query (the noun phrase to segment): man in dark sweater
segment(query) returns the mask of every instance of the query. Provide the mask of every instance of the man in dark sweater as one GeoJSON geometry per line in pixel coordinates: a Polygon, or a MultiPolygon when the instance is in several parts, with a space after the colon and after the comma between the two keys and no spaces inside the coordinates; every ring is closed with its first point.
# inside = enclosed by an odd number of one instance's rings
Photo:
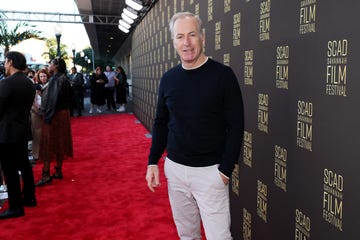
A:
{"type": "Polygon", "coordinates": [[[180,239],[201,239],[200,225],[202,221],[207,239],[224,240],[232,239],[230,231],[229,182],[234,166],[238,159],[242,142],[244,128],[242,95],[235,75],[231,68],[206,57],[203,52],[204,36],[201,30],[201,21],[198,16],[188,12],[174,14],[170,22],[170,28],[174,46],[181,60],[181,64],[171,69],[164,74],[160,83],[156,115],[153,128],[153,136],[148,163],[146,178],[148,186],[152,192],[160,185],[159,178],[159,172],[157,164],[166,148],[167,152],[164,169],[168,184],[169,197],[174,219],[180,239]]]}

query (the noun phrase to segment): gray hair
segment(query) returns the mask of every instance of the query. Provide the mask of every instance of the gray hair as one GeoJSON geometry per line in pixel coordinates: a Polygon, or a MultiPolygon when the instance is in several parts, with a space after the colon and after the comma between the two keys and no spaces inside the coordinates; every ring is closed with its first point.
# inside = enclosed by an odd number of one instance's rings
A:
{"type": "Polygon", "coordinates": [[[195,18],[197,25],[198,31],[201,36],[202,32],[201,30],[202,26],[202,22],[199,16],[196,15],[190,12],[179,12],[175,14],[174,14],[171,19],[169,23],[169,29],[171,33],[171,36],[173,39],[174,35],[174,25],[176,21],[177,20],[182,18],[189,17],[195,18]]]}

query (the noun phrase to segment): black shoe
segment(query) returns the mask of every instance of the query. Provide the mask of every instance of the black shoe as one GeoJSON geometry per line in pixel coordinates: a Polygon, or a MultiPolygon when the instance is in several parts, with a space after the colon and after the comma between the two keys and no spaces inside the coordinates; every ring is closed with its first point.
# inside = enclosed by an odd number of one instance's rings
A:
{"type": "Polygon", "coordinates": [[[23,201],[23,206],[31,207],[35,207],[37,206],[37,202],[35,197],[31,199],[28,199],[30,200],[24,198],[23,201]]]}
{"type": "Polygon", "coordinates": [[[51,183],[52,179],[49,177],[44,178],[44,177],[40,179],[35,185],[36,187],[43,186],[43,185],[51,183]]]}
{"type": "Polygon", "coordinates": [[[51,177],[52,178],[59,179],[63,179],[63,175],[62,172],[58,172],[54,173],[51,177]]]}
{"type": "Polygon", "coordinates": [[[63,175],[61,170],[58,166],[54,166],[55,172],[51,177],[52,178],[59,179],[63,179],[63,175]]]}
{"type": "Polygon", "coordinates": [[[11,218],[24,216],[25,214],[24,215],[24,210],[21,208],[17,209],[14,209],[16,210],[10,209],[8,209],[1,213],[0,214],[0,219],[6,219],[11,218]]]}
{"type": "Polygon", "coordinates": [[[32,167],[34,167],[36,165],[36,161],[33,159],[29,160],[29,161],[32,167]]]}

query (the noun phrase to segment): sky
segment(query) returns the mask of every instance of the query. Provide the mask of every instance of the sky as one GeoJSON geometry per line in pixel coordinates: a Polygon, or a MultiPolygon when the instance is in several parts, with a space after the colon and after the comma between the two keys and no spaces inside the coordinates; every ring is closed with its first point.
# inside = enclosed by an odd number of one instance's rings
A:
{"type": "MultiPolygon", "coordinates": [[[[78,10],[74,0],[0,0],[0,10],[26,11],[31,12],[65,13],[78,14],[78,10]]],[[[71,51],[71,47],[74,43],[78,52],[91,45],[90,44],[88,37],[83,24],[69,24],[61,23],[62,29],[61,43],[66,44],[69,48],[70,53],[71,51]]],[[[50,38],[55,38],[55,34],[54,27],[57,23],[28,22],[31,25],[36,25],[35,29],[41,31],[43,37],[50,38]]],[[[30,41],[30,43],[23,43],[11,50],[22,51],[37,56],[41,48],[44,46],[37,41],[30,41]]],[[[6,22],[10,27],[15,25],[19,22],[11,21],[6,22]]]]}

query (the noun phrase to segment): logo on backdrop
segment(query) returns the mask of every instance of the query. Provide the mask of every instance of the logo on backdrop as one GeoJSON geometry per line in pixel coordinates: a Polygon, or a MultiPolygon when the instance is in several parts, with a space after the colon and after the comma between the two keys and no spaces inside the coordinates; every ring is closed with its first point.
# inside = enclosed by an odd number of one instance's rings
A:
{"type": "Polygon", "coordinates": [[[254,55],[253,50],[245,50],[244,55],[244,84],[247,85],[253,85],[253,65],[254,55]]]}
{"type": "MultiPolygon", "coordinates": [[[[164,26],[164,43],[168,43],[169,42],[168,39],[168,35],[166,30],[167,30],[164,26]]],[[[164,18],[164,17],[163,16],[163,18],[164,18]]],[[[164,19],[163,20],[164,22],[164,19]]]]}
{"type": "Polygon", "coordinates": [[[243,208],[243,240],[251,240],[251,214],[247,209],[243,208]]]}
{"type": "MultiPolygon", "coordinates": [[[[198,2],[196,5],[195,3],[195,14],[199,16],[200,14],[200,6],[198,2]]],[[[192,4],[194,3],[189,3],[192,4]]]]}
{"type": "Polygon", "coordinates": [[[316,0],[304,0],[300,2],[300,21],[299,32],[300,34],[304,34],[316,32],[316,24],[315,26],[316,18],[316,0]]]}
{"type": "Polygon", "coordinates": [[[221,48],[221,21],[215,23],[215,50],[220,50],[221,48]]]}
{"type": "Polygon", "coordinates": [[[224,13],[226,13],[230,11],[231,9],[231,0],[224,0],[224,13]]]}
{"type": "Polygon", "coordinates": [[[157,51],[157,57],[156,55],[157,59],[155,60],[158,64],[161,60],[160,61],[161,57],[161,50],[159,47],[157,51]]]}
{"type": "Polygon", "coordinates": [[[267,0],[260,3],[260,16],[259,35],[259,40],[262,41],[269,40],[270,38],[270,14],[271,0],[267,0]]]}
{"type": "Polygon", "coordinates": [[[172,51],[172,47],[171,43],[168,43],[167,47],[168,45],[167,49],[168,48],[167,50],[168,54],[168,60],[171,60],[171,51],[172,53],[171,49],[172,51]]]}
{"type": "Polygon", "coordinates": [[[252,133],[245,131],[244,132],[244,136],[243,153],[243,160],[244,164],[252,168],[252,133]]]}
{"type": "Polygon", "coordinates": [[[268,196],[267,185],[266,185],[259,180],[257,182],[257,213],[260,218],[266,222],[267,222],[267,198],[268,196]]]}
{"type": "Polygon", "coordinates": [[[277,187],[281,188],[284,192],[286,192],[287,172],[287,150],[277,145],[275,145],[275,154],[274,178],[274,183],[277,187]]]}
{"type": "Polygon", "coordinates": [[[164,62],[164,69],[163,67],[164,71],[165,72],[169,69],[168,66],[168,62],[164,62]]]}
{"type": "Polygon", "coordinates": [[[309,151],[312,151],[312,142],[313,138],[312,134],[313,130],[312,126],[313,126],[312,122],[313,112],[313,103],[300,100],[298,102],[298,106],[297,127],[297,146],[301,148],[305,149],[309,151]]]}
{"type": "Polygon", "coordinates": [[[311,221],[309,217],[304,214],[301,210],[297,209],[295,211],[295,240],[305,240],[310,239],[311,221]]]}
{"type": "MultiPolygon", "coordinates": [[[[167,7],[167,15],[168,19],[167,17],[167,22],[171,22],[170,21],[172,15],[171,14],[171,6],[170,3],[167,7]]],[[[161,2],[160,0],[159,2],[161,2]]]]}
{"type": "Polygon", "coordinates": [[[165,45],[162,45],[161,49],[162,47],[162,63],[164,63],[166,58],[165,54],[166,56],[165,49],[165,45]]]}
{"type": "Polygon", "coordinates": [[[236,13],[238,14],[234,14],[233,19],[233,46],[239,46],[240,44],[240,31],[241,13],[236,13]]]}
{"type": "Polygon", "coordinates": [[[212,19],[213,21],[213,0],[208,0],[208,10],[207,8],[208,12],[207,10],[208,21],[209,23],[212,19]]]}
{"type": "Polygon", "coordinates": [[[276,88],[283,89],[288,89],[289,71],[289,46],[278,46],[276,50],[276,77],[275,76],[276,82],[276,88]]]}
{"type": "Polygon", "coordinates": [[[268,133],[269,119],[268,120],[269,114],[268,115],[269,108],[269,101],[268,94],[265,94],[261,93],[259,94],[258,95],[258,129],[261,131],[268,133]]]}
{"type": "MultiPolygon", "coordinates": [[[[161,17],[162,23],[161,21],[162,24],[160,25],[164,28],[164,32],[166,33],[167,28],[163,26],[167,26],[165,24],[165,11],[161,11],[161,17]]],[[[167,39],[167,34],[164,34],[165,36],[165,42],[168,42],[166,41],[167,39]]],[[[162,9],[162,8],[160,4],[160,9],[162,9]]]]}
{"type": "Polygon", "coordinates": [[[232,192],[236,194],[238,197],[239,195],[239,164],[235,164],[234,171],[233,169],[231,183],[232,188],[232,192]]]}
{"type": "Polygon", "coordinates": [[[334,40],[328,41],[327,59],[326,80],[326,95],[330,95],[346,97],[347,96],[346,92],[347,88],[347,64],[348,46],[348,42],[346,38],[341,40],[334,40]]]}
{"type": "MultiPolygon", "coordinates": [[[[159,32],[159,45],[162,46],[163,46],[163,33],[161,29],[159,32]]],[[[164,61],[164,57],[163,60],[161,61],[164,61]]]]}
{"type": "MultiPolygon", "coordinates": [[[[200,16],[200,4],[198,3],[196,4],[195,5],[195,14],[199,16],[200,16]]],[[[184,8],[183,12],[185,10],[184,8]]]]}
{"type": "Polygon", "coordinates": [[[227,53],[223,55],[223,61],[224,65],[230,66],[230,55],[231,54],[227,53]]]}
{"type": "Polygon", "coordinates": [[[335,227],[340,231],[343,231],[343,200],[344,180],[343,176],[331,170],[324,168],[324,181],[323,204],[323,219],[327,222],[335,227]]]}
{"type": "MultiPolygon", "coordinates": [[[[178,12],[177,7],[177,0],[174,0],[173,10],[175,11],[173,11],[174,13],[178,12]]],[[[169,6],[170,6],[170,5],[169,4],[169,6]]]]}

